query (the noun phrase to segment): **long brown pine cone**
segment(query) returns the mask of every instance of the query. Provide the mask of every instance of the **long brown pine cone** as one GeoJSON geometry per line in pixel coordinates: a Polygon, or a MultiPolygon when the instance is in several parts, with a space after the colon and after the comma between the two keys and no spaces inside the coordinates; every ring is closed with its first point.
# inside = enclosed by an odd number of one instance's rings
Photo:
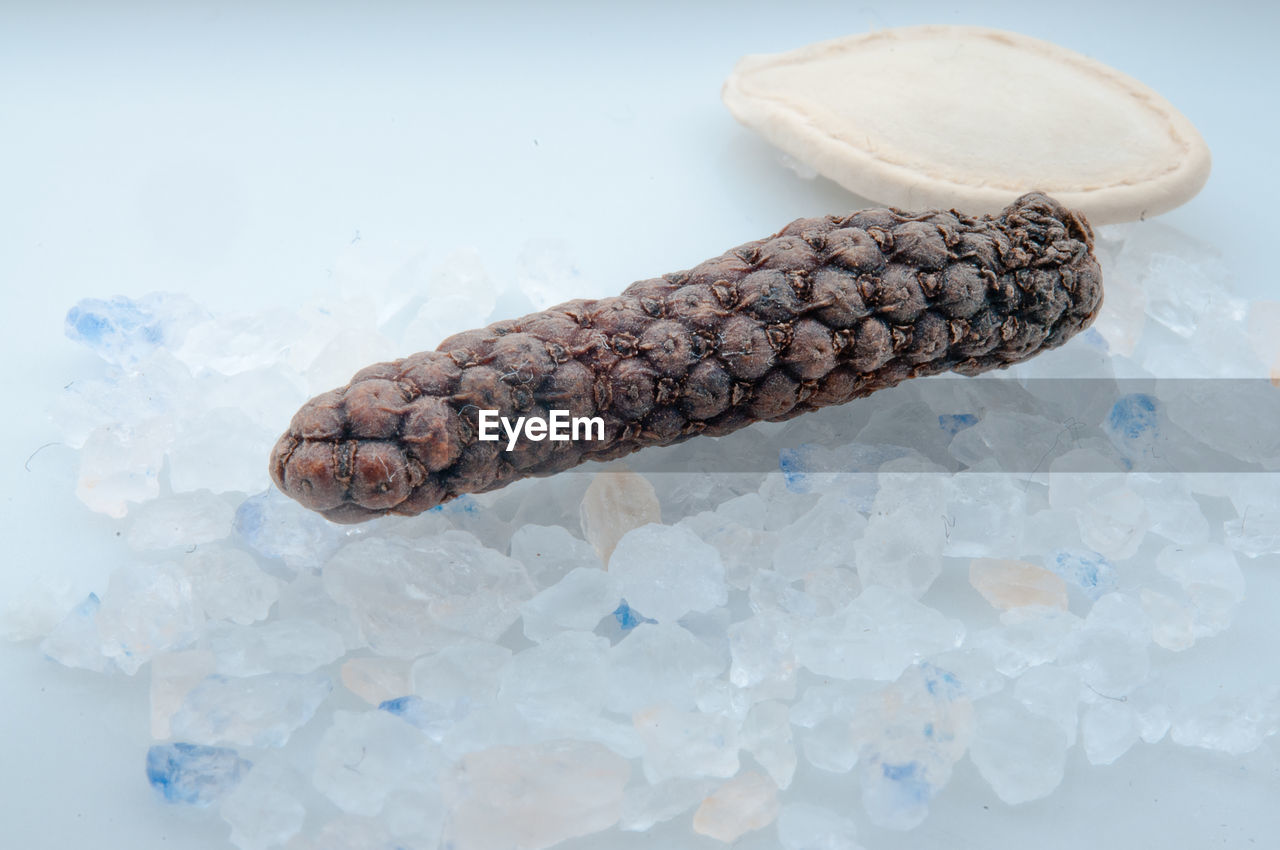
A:
{"type": "Polygon", "coordinates": [[[796,220],[772,237],[743,245],[687,271],[635,283],[615,298],[570,301],[544,311],[453,335],[432,351],[365,368],[345,387],[315,397],[298,412],[272,452],[269,471],[282,491],[335,522],[358,522],[386,514],[415,515],[461,494],[493,490],[520,478],[553,474],[590,460],[610,460],[649,446],[669,445],[699,434],[724,435],[760,420],[776,421],[869,394],[912,377],[950,370],[968,375],[1018,362],[1062,343],[1093,321],[1102,301],[1101,273],[1092,252],[1092,233],[1084,218],[1041,193],[1022,196],[996,217],[932,211],[915,214],[892,209],[870,209],[843,216],[796,220]],[[552,409],[604,420],[604,440],[562,441],[520,439],[509,452],[505,431],[497,442],[478,440],[478,414],[482,408],[506,417],[546,417],[552,409]]]}

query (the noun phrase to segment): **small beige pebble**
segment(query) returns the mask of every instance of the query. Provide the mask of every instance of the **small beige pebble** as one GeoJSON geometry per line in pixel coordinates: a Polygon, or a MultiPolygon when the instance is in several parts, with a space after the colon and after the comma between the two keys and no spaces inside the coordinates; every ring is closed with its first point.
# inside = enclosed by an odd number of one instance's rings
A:
{"type": "Polygon", "coordinates": [[[779,811],[778,788],[771,778],[751,770],[731,779],[703,801],[693,817],[693,828],[696,833],[709,836],[727,844],[735,841],[747,833],[767,826],[775,820],[779,811]]]}
{"type": "Polygon", "coordinates": [[[1210,151],[1190,121],[1150,88],[1104,64],[1054,44],[1015,33],[978,27],[926,26],[877,31],[810,45],[787,53],[744,56],[726,82],[722,97],[734,116],[788,154],[865,199],[905,208],[960,208],[973,213],[995,213],[1024,191],[1041,190],[1082,211],[1094,225],[1146,218],[1171,209],[1192,198],[1208,180],[1210,151]]]}
{"type": "Polygon", "coordinates": [[[641,475],[623,469],[619,471],[603,472],[595,476],[585,492],[580,509],[580,521],[585,538],[594,548],[603,563],[607,565],[610,557],[618,542],[627,532],[648,524],[662,522],[659,502],[652,484],[641,475]]]}
{"type": "Polygon", "coordinates": [[[1039,566],[1021,561],[991,559],[974,559],[970,565],[970,583],[994,607],[1003,610],[1027,606],[1042,606],[1066,610],[1068,602],[1066,583],[1061,577],[1039,566]]]}

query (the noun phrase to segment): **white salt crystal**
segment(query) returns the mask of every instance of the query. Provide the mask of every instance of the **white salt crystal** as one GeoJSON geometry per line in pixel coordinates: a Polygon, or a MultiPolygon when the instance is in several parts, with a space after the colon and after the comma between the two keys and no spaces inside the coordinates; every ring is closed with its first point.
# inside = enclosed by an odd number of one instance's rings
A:
{"type": "Polygon", "coordinates": [[[629,715],[633,712],[656,703],[666,703],[677,708],[685,709],[693,707],[698,684],[722,674],[728,661],[726,656],[703,643],[681,625],[667,621],[639,624],[610,650],[607,662],[607,694],[606,705],[610,710],[629,715]]]}
{"type": "Polygon", "coordinates": [[[189,651],[157,653],[151,660],[149,697],[150,705],[150,731],[152,739],[163,740],[171,737],[170,720],[182,705],[188,693],[216,670],[216,657],[212,652],[205,650],[189,650],[189,651]]]}
{"type": "Polygon", "coordinates": [[[946,522],[944,554],[953,557],[986,557],[1017,554],[1023,533],[1021,520],[1025,513],[1026,493],[1012,477],[988,472],[956,475],[944,479],[946,498],[946,522]]]}
{"type": "Polygon", "coordinates": [[[1245,588],[1244,577],[1233,552],[1225,546],[1205,543],[1186,546],[1171,545],[1162,550],[1156,558],[1156,564],[1161,573],[1176,581],[1187,594],[1192,604],[1196,636],[1215,635],[1230,626],[1236,605],[1244,598],[1245,588]]]}
{"type": "Polygon", "coordinates": [[[749,832],[764,828],[775,820],[779,812],[778,788],[769,777],[754,771],[747,771],[730,780],[705,799],[694,814],[693,829],[696,833],[709,836],[727,844],[737,840],[749,832]]]}
{"type": "Polygon", "coordinates": [[[798,662],[819,675],[850,679],[861,678],[892,680],[918,658],[957,647],[964,637],[964,626],[905,594],[879,585],[869,586],[844,612],[829,617],[817,618],[800,629],[795,637],[795,652],[798,662]]]}
{"type": "Polygon", "coordinates": [[[279,559],[292,569],[315,568],[324,563],[343,542],[344,534],[340,526],[329,522],[315,512],[307,509],[275,488],[271,487],[256,495],[245,499],[236,510],[233,527],[239,539],[260,555],[268,558],[279,559]]]}
{"type": "Polygon", "coordinates": [[[263,458],[268,456],[278,435],[275,430],[254,421],[239,408],[221,407],[204,411],[200,416],[180,419],[172,447],[168,451],[170,484],[177,493],[206,489],[216,493],[232,491],[245,492],[258,492],[272,485],[263,458]]]}
{"type": "Polygon", "coordinates": [[[207,745],[227,744],[261,747],[283,747],[293,733],[308,721],[333,688],[329,678],[322,674],[267,674],[242,678],[213,675],[206,678],[188,692],[180,708],[169,720],[174,738],[207,745]]]}
{"type": "Polygon", "coordinates": [[[103,654],[113,659],[122,670],[131,675],[157,652],[181,648],[194,640],[204,619],[193,597],[191,582],[181,569],[171,564],[145,564],[123,567],[113,573],[96,618],[98,630],[103,643],[103,654]]]}
{"type": "Polygon", "coordinates": [[[312,621],[300,619],[277,619],[261,625],[251,626],[222,625],[211,628],[206,632],[207,645],[216,655],[218,672],[231,676],[250,676],[266,673],[309,673],[347,654],[341,635],[335,631],[312,621]]]}
{"type": "Polygon", "coordinates": [[[436,653],[422,657],[413,663],[411,674],[412,691],[428,700],[444,704],[463,702],[469,705],[485,705],[491,703],[496,697],[502,677],[513,656],[512,651],[504,647],[473,641],[458,641],[436,653]]]}
{"type": "Polygon", "coordinates": [[[560,581],[525,602],[520,608],[524,632],[530,640],[541,641],[563,630],[591,630],[607,615],[617,608],[621,597],[619,583],[614,575],[599,568],[579,568],[574,569],[560,581]]]}
{"type": "Polygon", "coordinates": [[[832,566],[817,566],[805,573],[803,579],[804,594],[812,601],[817,614],[823,616],[833,614],[845,608],[860,594],[863,588],[856,570],[832,566]]]}
{"type": "Polygon", "coordinates": [[[767,772],[778,788],[784,790],[790,786],[797,767],[797,755],[793,740],[788,704],[778,701],[767,701],[755,704],[747,715],[741,731],[741,744],[767,772]]]}
{"type": "Polygon", "coordinates": [[[1183,544],[1194,544],[1208,542],[1210,528],[1200,505],[1187,490],[1184,476],[1134,474],[1129,477],[1129,487],[1144,500],[1151,522],[1150,531],[1176,543],[1183,544]]]}
{"type": "Polygon", "coordinates": [[[1078,722],[1078,708],[1082,694],[1081,675],[1075,668],[1044,664],[1029,669],[1016,680],[1013,692],[1014,698],[1033,713],[1056,722],[1063,731],[1069,746],[1075,744],[1078,722]]]}
{"type": "Polygon", "coordinates": [[[281,582],[260,569],[254,557],[241,550],[223,546],[204,546],[184,556],[181,562],[182,569],[190,582],[195,602],[209,620],[225,620],[244,625],[265,619],[280,596],[281,582]]]}
{"type": "Polygon", "coordinates": [[[976,632],[969,644],[990,659],[997,670],[1007,676],[1016,677],[1031,667],[1055,660],[1062,650],[1064,643],[1083,626],[1081,619],[1068,612],[1055,609],[1024,607],[1009,610],[1000,616],[1000,626],[976,632]]]}
{"type": "Polygon", "coordinates": [[[674,778],[698,776],[730,777],[737,773],[739,766],[737,729],[728,716],[681,711],[668,705],[657,704],[636,713],[632,718],[644,748],[644,773],[651,784],[674,778]]]}
{"type": "Polygon", "coordinates": [[[978,423],[957,433],[949,445],[948,451],[954,458],[967,466],[974,467],[991,460],[997,461],[999,469],[1014,471],[1033,471],[1042,469],[1056,456],[1063,453],[1065,444],[1063,424],[1040,416],[1013,411],[989,410],[978,423]]]}
{"type": "Polygon", "coordinates": [[[574,569],[584,569],[599,568],[602,562],[590,544],[574,536],[563,527],[526,524],[516,529],[511,537],[510,556],[524,564],[532,580],[540,587],[548,587],[555,584],[574,569]]]}
{"type": "Polygon", "coordinates": [[[373,816],[379,813],[390,795],[399,790],[427,790],[434,786],[436,773],[442,765],[437,750],[423,734],[404,721],[385,711],[336,711],[331,725],[324,733],[316,747],[312,780],[316,788],[344,811],[360,815],[373,816]]]}
{"type": "MultiPolygon", "coordinates": [[[[794,614],[809,618],[818,616],[821,605],[819,601],[796,586],[796,581],[771,570],[761,570],[752,575],[749,587],[749,597],[752,610],[758,613],[781,612],[794,614]]],[[[834,612],[826,610],[827,615],[834,612]]]]}
{"type": "MultiPolygon", "coordinates": [[[[1234,477],[1237,479],[1229,494],[1239,517],[1225,523],[1226,543],[1234,550],[1250,557],[1280,552],[1280,476],[1260,473],[1234,477]]],[[[1280,375],[1280,368],[1275,374],[1280,375]]]]}
{"type": "Polygon", "coordinates": [[[782,806],[777,822],[779,840],[782,850],[863,850],[857,840],[856,824],[850,819],[823,807],[805,802],[793,802],[782,806]]]}
{"type": "Polygon", "coordinates": [[[809,570],[818,566],[853,566],[854,558],[850,543],[861,536],[868,525],[866,518],[850,503],[837,494],[823,495],[813,507],[794,522],[778,531],[773,557],[773,569],[781,575],[793,578],[801,577],[809,570]],[[840,529],[840,533],[833,533],[833,529],[840,529]]]}
{"type": "Polygon", "coordinates": [[[275,610],[276,616],[282,618],[307,619],[325,626],[341,635],[348,650],[354,650],[366,647],[368,643],[362,632],[352,609],[336,601],[327,593],[321,576],[308,571],[302,573],[281,587],[275,610]]]}
{"type": "Polygon", "coordinates": [[[241,850],[260,850],[284,844],[301,831],[307,812],[300,798],[295,774],[284,765],[259,760],[240,784],[221,800],[220,815],[231,827],[231,842],[241,850]]]}
{"type": "Polygon", "coordinates": [[[1103,597],[1095,604],[1083,628],[1070,635],[1064,643],[1061,656],[1063,662],[1077,665],[1085,684],[1100,696],[1116,698],[1124,697],[1147,678],[1150,668],[1150,661],[1147,647],[1151,640],[1151,625],[1138,600],[1125,594],[1115,593],[1103,597]]]}
{"type": "MultiPolygon", "coordinates": [[[[879,488],[873,504],[871,517],[862,536],[853,545],[858,575],[864,586],[881,585],[918,597],[926,591],[941,572],[941,555],[945,542],[945,494],[936,484],[935,472],[904,472],[886,471],[879,475],[879,488]]],[[[887,464],[887,470],[899,462],[887,464]]]]}
{"type": "Polygon", "coordinates": [[[408,316],[407,322],[391,321],[387,326],[390,331],[403,323],[403,329],[395,335],[404,351],[433,349],[447,337],[467,329],[485,326],[498,299],[496,287],[487,273],[479,253],[470,248],[463,248],[453,253],[428,274],[423,274],[419,264],[411,262],[393,277],[393,285],[406,286],[422,294],[420,298],[412,299],[403,312],[408,316]]]}
{"type": "Polygon", "coordinates": [[[218,540],[227,536],[230,531],[234,509],[229,502],[206,491],[180,494],[144,503],[132,512],[130,525],[124,538],[131,548],[142,551],[162,549],[179,546],[192,547],[218,540]]]}
{"type": "Polygon", "coordinates": [[[323,570],[325,591],[336,601],[350,608],[371,646],[380,653],[408,657],[443,648],[460,633],[492,642],[519,617],[519,605],[533,595],[533,588],[522,563],[482,546],[470,533],[449,531],[432,537],[412,540],[372,537],[350,543],[337,552],[323,570]]]}
{"type": "Polygon", "coordinates": [[[544,237],[527,240],[521,249],[517,259],[517,275],[518,289],[530,299],[534,309],[541,310],[566,300],[581,291],[581,275],[567,242],[561,239],[544,237]]]}
{"type": "Polygon", "coordinates": [[[970,563],[969,576],[970,582],[989,603],[1002,610],[1031,605],[1065,610],[1067,606],[1067,586],[1061,577],[1036,565],[1024,562],[988,559],[975,559],[970,563]]]}
{"type": "Polygon", "coordinates": [[[1033,714],[1018,702],[1006,696],[994,696],[976,703],[977,729],[970,748],[970,757],[983,776],[1003,802],[1016,804],[1047,797],[1062,781],[1068,742],[1059,725],[1052,720],[1033,714]]]}
{"type": "Polygon", "coordinates": [[[621,807],[619,826],[622,831],[645,832],[658,823],[668,821],[692,808],[713,791],[719,784],[718,780],[707,778],[676,778],[653,784],[643,780],[635,781],[627,788],[621,807]]]}
{"type": "Polygon", "coordinates": [[[755,699],[790,699],[794,698],[797,662],[792,643],[792,627],[788,619],[776,614],[763,613],[729,626],[728,634],[732,663],[729,675],[730,682],[737,687],[751,689],[755,699]]]}
{"type": "Polygon", "coordinates": [[[1092,765],[1111,764],[1126,752],[1140,739],[1140,728],[1137,716],[1132,707],[1125,702],[1113,700],[1102,700],[1087,708],[1081,721],[1081,735],[1086,756],[1092,765]]]}
{"type": "Polygon", "coordinates": [[[146,421],[136,426],[99,426],[89,434],[82,449],[76,495],[89,509],[117,518],[125,517],[130,502],[144,502],[159,495],[159,476],[166,450],[173,439],[174,425],[170,416],[146,421]]]}
{"type": "Polygon", "coordinates": [[[340,669],[340,679],[345,688],[375,707],[385,702],[411,693],[410,675],[411,663],[404,659],[381,657],[360,657],[347,659],[340,669]]]}
{"type": "Polygon", "coordinates": [[[103,639],[99,631],[97,619],[101,604],[99,597],[91,592],[80,604],[72,608],[41,642],[40,649],[46,656],[68,667],[87,669],[102,673],[107,672],[113,667],[112,660],[104,655],[103,639]]]}
{"type": "Polygon", "coordinates": [[[619,822],[625,787],[632,771],[628,761],[600,744],[563,740],[518,747],[494,747],[466,755],[453,770],[444,784],[450,812],[444,829],[443,844],[461,850],[508,850],[515,847],[538,850],[575,837],[601,832],[619,822]]]}
{"type": "Polygon", "coordinates": [[[727,598],[723,566],[718,552],[687,529],[677,526],[647,525],[628,532],[619,540],[609,561],[610,572],[618,579],[622,595],[636,612],[660,622],[677,619],[691,611],[706,611],[724,604],[727,598]]]}
{"type": "Polygon", "coordinates": [[[535,716],[554,713],[565,708],[586,712],[598,711],[605,701],[605,683],[608,666],[609,643],[607,639],[587,632],[566,631],[556,634],[539,645],[516,654],[503,672],[500,688],[502,698],[513,703],[524,712],[535,716]]]}
{"type": "Polygon", "coordinates": [[[1140,592],[1140,598],[1143,610],[1152,626],[1152,638],[1155,643],[1163,648],[1173,651],[1180,651],[1190,648],[1196,641],[1195,617],[1191,606],[1184,600],[1176,599],[1166,594],[1143,587],[1140,592]]]}
{"type": "Polygon", "coordinates": [[[1171,737],[1177,744],[1214,750],[1237,756],[1251,752],[1259,747],[1266,738],[1280,732],[1280,691],[1273,687],[1266,691],[1246,696],[1223,696],[1184,711],[1172,722],[1171,737]]]}
{"type": "Polygon", "coordinates": [[[1135,554],[1152,522],[1143,499],[1131,490],[1123,487],[1094,494],[1077,516],[1082,543],[1112,560],[1122,560],[1135,554]]]}
{"type": "Polygon", "coordinates": [[[641,475],[627,471],[611,471],[597,474],[592,480],[583,497],[580,510],[581,525],[585,538],[594,548],[602,563],[609,564],[615,548],[624,535],[633,530],[652,523],[661,523],[661,510],[653,485],[641,475]]]}

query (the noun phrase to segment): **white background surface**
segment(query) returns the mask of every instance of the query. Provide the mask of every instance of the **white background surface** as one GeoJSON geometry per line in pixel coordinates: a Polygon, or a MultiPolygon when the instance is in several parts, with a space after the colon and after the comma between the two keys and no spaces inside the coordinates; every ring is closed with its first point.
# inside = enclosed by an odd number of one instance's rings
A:
{"type": "MultiPolygon", "coordinates": [[[[66,528],[70,496],[35,488],[24,465],[34,450],[58,437],[41,411],[88,360],[61,334],[64,311],[80,297],[184,291],[213,309],[261,310],[327,284],[335,261],[356,237],[390,257],[476,246],[495,276],[511,274],[518,251],[530,237],[565,238],[581,272],[582,296],[612,295],[632,280],[685,268],[734,244],[768,234],[795,217],[842,211],[860,204],[831,183],[799,181],[765,144],[737,125],[718,101],[720,84],[740,54],[778,51],[871,28],[931,23],[992,25],[1055,41],[1121,69],[1162,93],[1198,126],[1214,154],[1214,173],[1201,196],[1161,220],[1221,247],[1247,296],[1278,299],[1275,154],[1279,17],[1272,3],[1020,3],[632,3],[322,4],[5,3],[0,6],[0,265],[6,398],[0,429],[1,521],[11,552],[0,564],[0,593],[12,598],[43,565],[77,557],[101,523],[83,512],[83,527],[66,528]]],[[[228,846],[220,820],[155,804],[142,772],[148,737],[145,687],[57,667],[29,645],[0,645],[0,848],[211,848],[228,846]]],[[[1280,827],[1275,746],[1234,761],[1165,746],[1137,748],[1113,768],[1093,769],[1073,750],[1065,786],[1049,800],[1011,809],[987,797],[947,789],[922,830],[904,835],[865,834],[868,847],[1127,846],[1269,846],[1280,827]]],[[[1280,653],[1273,615],[1280,586],[1273,573],[1254,584],[1232,638],[1195,648],[1207,682],[1257,678],[1256,661],[1280,653]]],[[[625,836],[618,846],[648,847],[646,836],[625,836]]]]}

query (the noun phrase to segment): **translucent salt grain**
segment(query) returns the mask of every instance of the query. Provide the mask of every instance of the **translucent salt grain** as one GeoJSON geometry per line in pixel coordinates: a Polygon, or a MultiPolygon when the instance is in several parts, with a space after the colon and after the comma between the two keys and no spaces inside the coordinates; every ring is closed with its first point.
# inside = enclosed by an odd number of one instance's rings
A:
{"type": "Polygon", "coordinates": [[[1244,578],[1233,552],[1224,546],[1207,543],[1189,546],[1168,546],[1156,556],[1156,564],[1161,573],[1176,581],[1188,595],[1193,607],[1195,628],[1198,636],[1218,634],[1230,625],[1236,605],[1244,598],[1245,590],[1244,578]]]}
{"type": "Polygon", "coordinates": [[[645,832],[658,823],[668,821],[692,808],[712,792],[719,784],[718,780],[707,778],[687,778],[671,779],[651,785],[642,778],[627,787],[621,806],[619,828],[624,831],[645,832]]]}
{"type": "Polygon", "coordinates": [[[855,822],[824,807],[805,802],[793,802],[782,806],[777,822],[778,837],[782,850],[863,850],[857,841],[857,831],[855,822]]]}
{"type": "Polygon", "coordinates": [[[1100,765],[1113,763],[1132,747],[1140,738],[1140,728],[1137,716],[1132,707],[1125,703],[1112,700],[1103,700],[1086,709],[1081,721],[1081,735],[1086,756],[1091,764],[1100,765]]]}
{"type": "Polygon", "coordinates": [[[836,494],[824,495],[808,512],[794,522],[778,531],[772,562],[774,570],[784,576],[797,579],[816,566],[854,565],[854,554],[849,544],[862,535],[868,524],[866,518],[851,504],[836,494]],[[831,534],[833,528],[841,528],[841,534],[831,534]]]}
{"type": "Polygon", "coordinates": [[[281,493],[277,488],[272,487],[246,499],[237,508],[234,519],[234,531],[238,538],[251,549],[265,558],[278,559],[294,569],[319,567],[343,543],[344,535],[340,526],[327,522],[324,518],[281,493]]]}
{"type": "Polygon", "coordinates": [[[589,632],[566,631],[556,634],[537,646],[516,654],[502,673],[500,691],[503,699],[514,704],[526,713],[537,715],[552,714],[567,708],[582,712],[597,712],[606,700],[605,685],[608,662],[609,641],[589,632]]]}
{"type": "Polygon", "coordinates": [[[560,526],[544,526],[528,524],[518,527],[511,536],[510,556],[524,564],[530,577],[539,588],[553,586],[574,569],[598,569],[602,563],[592,546],[560,526]]]}
{"type": "Polygon", "coordinates": [[[520,608],[524,632],[530,640],[541,641],[563,630],[590,630],[617,607],[621,594],[616,577],[600,568],[575,568],[561,580],[524,603],[520,608]]]}
{"type": "Polygon", "coordinates": [[[218,672],[231,676],[250,676],[266,673],[309,673],[332,662],[346,654],[345,644],[337,632],[313,621],[298,619],[276,619],[257,627],[225,625],[209,629],[206,633],[207,646],[216,655],[218,672]]]}
{"type": "Polygon", "coordinates": [[[88,435],[82,450],[76,495],[89,509],[117,518],[125,517],[130,502],[144,502],[159,495],[159,477],[165,453],[173,438],[173,422],[168,417],[145,422],[137,426],[99,426],[88,435]]]}
{"type": "Polygon", "coordinates": [[[170,718],[170,727],[174,737],[202,744],[230,744],[259,747],[283,747],[293,732],[308,722],[333,688],[329,678],[321,674],[266,674],[242,678],[211,675],[188,692],[180,708],[170,718]]]}
{"type": "Polygon", "coordinates": [[[1280,691],[1273,687],[1266,691],[1245,697],[1224,696],[1185,710],[1173,720],[1170,734],[1175,743],[1223,752],[1232,755],[1242,755],[1258,748],[1266,738],[1280,732],[1280,691]]]}
{"type": "Polygon", "coordinates": [[[724,604],[727,598],[723,564],[717,551],[688,530],[677,526],[647,525],[630,531],[619,540],[609,561],[610,573],[617,578],[622,595],[635,610],[660,622],[677,619],[692,611],[705,611],[724,604]]]}
{"type": "Polygon", "coordinates": [[[1026,562],[985,559],[974,559],[970,564],[969,574],[970,582],[989,603],[1001,610],[1030,605],[1062,609],[1067,609],[1067,588],[1062,578],[1045,569],[1026,562]]]}
{"type": "Polygon", "coordinates": [[[186,295],[166,292],[154,292],[137,299],[121,296],[105,300],[93,298],[82,299],[67,312],[64,331],[68,337],[84,344],[109,363],[124,367],[133,366],[160,348],[177,346],[191,328],[206,318],[203,309],[186,295]]]}
{"type": "Polygon", "coordinates": [[[789,715],[789,709],[786,703],[771,700],[753,705],[744,722],[741,732],[741,745],[766,771],[779,789],[788,789],[794,777],[798,762],[789,715]]]}
{"type": "Polygon", "coordinates": [[[953,557],[986,557],[1017,554],[1021,542],[1022,525],[1018,520],[1025,514],[1026,494],[1010,476],[989,473],[958,474],[945,480],[946,500],[946,524],[944,554],[953,557]]]}
{"type": "Polygon", "coordinates": [[[411,693],[411,663],[404,659],[380,657],[349,658],[341,667],[340,678],[344,687],[371,705],[377,706],[387,701],[411,693]]]}
{"type": "Polygon", "coordinates": [[[162,740],[171,737],[170,719],[182,705],[188,693],[216,670],[216,658],[212,652],[205,650],[190,650],[181,652],[159,653],[152,658],[150,669],[150,729],[152,738],[162,740]]]}
{"type": "Polygon", "coordinates": [[[180,419],[172,446],[167,451],[170,485],[178,493],[205,489],[218,493],[233,491],[244,492],[258,492],[272,484],[263,458],[268,456],[278,435],[275,431],[253,420],[239,408],[222,407],[204,411],[199,417],[180,419]]]}
{"type": "Polygon", "coordinates": [[[183,556],[180,564],[191,585],[193,599],[209,620],[223,620],[245,625],[265,619],[280,596],[281,582],[260,569],[253,556],[239,549],[215,545],[202,547],[183,556]]]}
{"type": "Polygon", "coordinates": [[[404,721],[382,711],[335,711],[332,723],[316,745],[312,781],[316,788],[343,811],[360,815],[373,816],[379,814],[390,795],[400,790],[429,790],[434,787],[436,774],[442,765],[435,747],[423,734],[404,721]]]}
{"type": "Polygon", "coordinates": [[[797,664],[793,643],[791,622],[782,616],[765,613],[734,624],[729,627],[729,643],[732,659],[729,675],[730,682],[740,688],[750,689],[756,699],[790,699],[794,697],[797,664]]]}
{"type": "Polygon", "coordinates": [[[1045,664],[1029,669],[1017,679],[1013,689],[1014,698],[1034,714],[1052,720],[1057,723],[1065,735],[1069,745],[1074,745],[1077,735],[1078,709],[1082,694],[1082,683],[1079,671],[1071,667],[1063,667],[1051,664],[1045,664]]]}
{"type": "Polygon", "coordinates": [[[446,705],[484,706],[494,701],[504,674],[513,657],[512,651],[504,647],[478,642],[463,642],[456,643],[436,653],[422,657],[413,663],[411,670],[411,687],[413,692],[430,701],[446,705]]]}
{"type": "Polygon", "coordinates": [[[514,847],[538,850],[575,837],[597,833],[615,825],[619,820],[625,787],[632,771],[628,761],[602,745],[577,741],[553,741],[520,747],[495,747],[466,755],[455,767],[444,784],[449,811],[442,844],[462,850],[507,850],[514,847]]]}
{"type": "Polygon", "coordinates": [[[1249,557],[1280,552],[1280,476],[1259,473],[1245,476],[1231,488],[1229,495],[1239,517],[1227,521],[1224,527],[1227,545],[1236,551],[1249,557]]]}
{"type": "Polygon", "coordinates": [[[1173,651],[1180,651],[1190,648],[1195,642],[1197,638],[1194,613],[1188,602],[1148,588],[1141,588],[1140,597],[1143,610],[1152,626],[1152,639],[1160,647],[1173,651]]]}
{"type": "Polygon", "coordinates": [[[207,806],[236,786],[252,766],[252,762],[239,757],[234,749],[202,746],[186,743],[154,745],[148,751],[146,761],[146,774],[149,782],[167,802],[198,806],[207,806]]]}
{"type": "Polygon", "coordinates": [[[1019,703],[1007,697],[997,696],[977,702],[977,729],[970,748],[970,756],[983,777],[1003,801],[1011,805],[1047,797],[1060,783],[1064,773],[1067,739],[1058,724],[1049,719],[1033,714],[1019,703]]]}
{"type": "Polygon", "coordinates": [[[627,715],[644,707],[663,702],[679,708],[692,708],[699,683],[716,677],[725,669],[728,659],[696,638],[690,631],[678,624],[669,622],[642,623],[627,634],[608,654],[606,680],[608,684],[605,704],[611,710],[627,715]]]}
{"type": "Polygon", "coordinates": [[[221,539],[230,531],[233,512],[232,505],[208,492],[196,492],[177,495],[144,503],[131,513],[131,522],[124,538],[131,548],[142,551],[164,549],[178,546],[191,547],[221,539]]]}
{"type": "Polygon", "coordinates": [[[260,850],[284,844],[301,831],[306,815],[306,809],[298,794],[296,778],[290,770],[282,765],[260,761],[236,787],[222,799],[219,809],[222,818],[231,828],[231,842],[241,850],[260,850]]]}
{"type": "Polygon", "coordinates": [[[111,659],[103,655],[103,642],[96,619],[102,603],[96,594],[91,593],[80,603],[71,609],[40,643],[41,652],[46,656],[68,667],[87,669],[97,672],[107,672],[114,666],[111,659]]]}
{"type": "Polygon", "coordinates": [[[409,657],[442,648],[461,634],[494,641],[519,617],[519,605],[533,595],[533,587],[522,564],[482,545],[466,532],[448,531],[433,537],[409,541],[395,538],[368,538],[351,543],[338,551],[325,567],[323,575],[324,588],[334,600],[349,608],[371,646],[381,653],[409,657]]]}
{"type": "Polygon", "coordinates": [[[979,631],[973,635],[970,645],[990,660],[998,671],[1009,677],[1016,677],[1031,667],[1055,660],[1063,650],[1064,642],[1082,628],[1081,618],[1060,609],[1025,607],[1012,609],[1002,614],[1000,626],[979,631]]]}
{"type": "Polygon", "coordinates": [[[930,479],[931,472],[884,472],[879,477],[880,486],[873,503],[872,514],[861,537],[854,542],[853,549],[859,577],[864,586],[883,585],[917,597],[925,592],[941,572],[941,554],[945,544],[945,495],[930,479]]]}
{"type": "Polygon", "coordinates": [[[171,564],[147,564],[120,568],[113,573],[96,617],[98,631],[103,643],[102,653],[113,660],[125,672],[132,675],[157,652],[181,648],[194,640],[203,621],[203,615],[195,603],[191,583],[183,571],[171,564]]]}
{"type": "Polygon", "coordinates": [[[668,705],[659,704],[638,712],[632,717],[644,750],[643,763],[645,775],[650,783],[657,783],[668,779],[698,776],[730,777],[737,773],[739,766],[737,729],[728,716],[681,711],[668,705]]]}
{"type": "Polygon", "coordinates": [[[580,510],[580,521],[586,539],[595,549],[602,563],[608,564],[619,541],[630,531],[652,523],[661,523],[661,509],[653,485],[641,475],[627,471],[601,473],[594,476],[583,497],[580,510]]]}
{"type": "Polygon", "coordinates": [[[779,811],[778,788],[768,776],[749,770],[727,782],[706,798],[694,814],[693,829],[696,833],[709,836],[727,844],[737,840],[749,832],[764,828],[775,820],[779,811]]]}
{"type": "Polygon", "coordinates": [[[903,593],[877,585],[866,588],[860,596],[841,613],[813,620],[797,631],[795,639],[795,653],[798,662],[819,675],[850,679],[859,678],[893,680],[918,658],[958,647],[964,635],[964,626],[903,593]]]}

